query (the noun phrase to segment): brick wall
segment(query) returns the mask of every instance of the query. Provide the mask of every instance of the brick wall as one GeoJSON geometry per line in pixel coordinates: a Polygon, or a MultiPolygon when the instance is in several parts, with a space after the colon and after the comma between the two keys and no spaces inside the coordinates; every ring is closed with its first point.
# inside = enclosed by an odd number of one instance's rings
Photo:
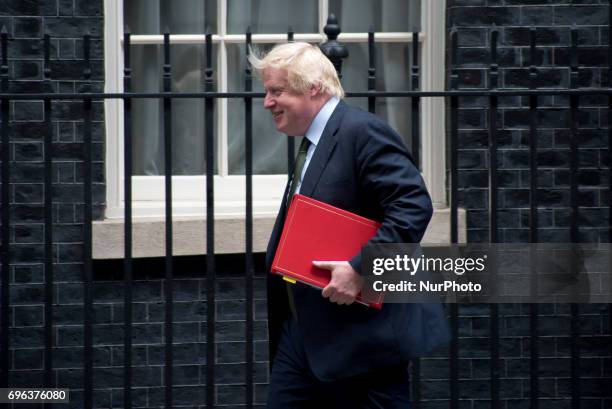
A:
{"type": "MultiPolygon", "coordinates": [[[[579,40],[579,87],[598,87],[607,85],[608,6],[598,1],[583,1],[573,6],[563,1],[458,1],[448,1],[447,27],[457,26],[460,47],[458,57],[459,86],[463,88],[486,88],[488,84],[488,69],[490,58],[490,28],[493,23],[499,28],[498,56],[500,88],[524,88],[528,87],[529,47],[529,26],[537,29],[537,51],[538,86],[544,88],[569,88],[569,48],[571,23],[577,23],[579,40]]],[[[567,97],[551,96],[538,98],[539,192],[539,233],[542,241],[569,241],[569,174],[569,113],[567,97]]],[[[498,134],[500,182],[499,203],[500,209],[500,237],[503,242],[527,241],[529,228],[529,159],[528,100],[522,97],[506,97],[499,100],[499,120],[501,128],[498,134]]],[[[600,96],[581,97],[579,119],[580,171],[578,177],[580,185],[580,217],[582,241],[607,241],[607,199],[608,169],[607,158],[607,98],[600,96]]],[[[468,237],[470,241],[484,241],[488,239],[487,198],[488,125],[487,98],[460,98],[459,133],[460,145],[459,156],[461,205],[468,208],[468,237]]]]}
{"type": "MultiPolygon", "coordinates": [[[[570,27],[576,22],[579,36],[579,87],[607,87],[608,1],[447,0],[447,27],[457,26],[460,50],[454,67],[458,69],[460,88],[487,88],[490,57],[490,30],[493,23],[499,30],[498,54],[499,88],[526,88],[529,84],[529,27],[537,29],[538,87],[569,87],[569,61],[570,27]]],[[[569,242],[569,103],[567,97],[540,97],[538,109],[538,164],[539,238],[546,242],[569,242]]],[[[529,134],[528,99],[521,97],[499,98],[498,166],[499,170],[499,237],[502,242],[529,242],[529,134]]],[[[607,242],[608,221],[607,98],[589,96],[580,99],[579,130],[580,237],[584,242],[607,242]]],[[[475,242],[488,241],[488,99],[480,98],[460,98],[459,127],[459,204],[467,210],[468,240],[475,242]]],[[[541,408],[571,407],[570,313],[568,305],[547,305],[540,305],[539,334],[541,408]]],[[[489,308],[483,305],[460,306],[459,374],[460,408],[489,408],[489,308]]],[[[608,305],[580,305],[582,408],[608,408],[612,401],[610,391],[611,377],[608,305]]],[[[500,310],[500,394],[503,407],[529,407],[529,305],[501,305],[500,310]]],[[[424,408],[447,408],[449,392],[446,354],[439,359],[428,359],[423,362],[424,389],[424,408]]]]}
{"type": "MultiPolygon", "coordinates": [[[[207,311],[205,268],[206,263],[203,257],[176,258],[175,267],[177,275],[174,281],[174,343],[173,352],[174,400],[175,407],[192,407],[205,404],[207,311]]],[[[136,261],[135,270],[139,272],[134,283],[133,326],[133,365],[134,377],[132,401],[136,407],[164,407],[164,304],[163,260],[136,261]]],[[[215,335],[216,339],[215,366],[216,403],[229,408],[239,407],[245,400],[246,323],[245,318],[245,285],[243,273],[244,257],[239,255],[217,256],[217,266],[215,335]]],[[[121,261],[97,263],[96,268],[96,283],[94,289],[94,298],[96,305],[96,319],[94,327],[94,340],[96,351],[94,378],[96,405],[100,407],[122,407],[123,389],[123,284],[115,278],[121,275],[121,261]]],[[[268,368],[265,286],[264,276],[258,276],[254,283],[254,305],[255,311],[254,334],[254,398],[256,404],[265,405],[268,368]]],[[[81,388],[81,361],[71,362],[72,367],[62,372],[71,388],[81,388]]],[[[79,348],[81,329],[75,327],[77,338],[66,337],[72,348],[79,348]]],[[[258,270],[262,271],[263,258],[261,254],[255,258],[258,270]]],[[[80,299],[71,301],[79,308],[80,299]]],[[[64,303],[72,302],[67,298],[64,303]]]]}
{"type": "MultiPolygon", "coordinates": [[[[37,387],[43,386],[44,269],[43,264],[44,218],[43,209],[44,155],[52,155],[53,159],[54,274],[54,324],[54,366],[58,386],[79,373],[73,369],[82,366],[82,351],[80,335],[82,319],[83,167],[83,133],[81,101],[54,101],[52,111],[52,152],[44,152],[43,141],[47,134],[42,101],[15,101],[10,104],[11,156],[11,208],[10,332],[10,385],[37,387]]],[[[3,1],[0,10],[0,26],[6,27],[10,40],[8,47],[10,92],[81,92],[84,88],[83,36],[88,30],[92,37],[91,45],[92,91],[102,91],[104,83],[102,1],[70,0],[20,1],[3,1]],[[51,83],[43,82],[43,47],[42,36],[46,33],[51,36],[51,83]]],[[[104,143],[103,106],[101,102],[93,102],[93,137],[95,217],[100,217],[104,198],[104,143]]],[[[96,308],[97,319],[104,321],[111,309],[99,304],[96,308]]],[[[96,348],[96,360],[104,361],[104,348],[96,348]]],[[[78,391],[74,396],[73,407],[80,407],[78,391]]]]}

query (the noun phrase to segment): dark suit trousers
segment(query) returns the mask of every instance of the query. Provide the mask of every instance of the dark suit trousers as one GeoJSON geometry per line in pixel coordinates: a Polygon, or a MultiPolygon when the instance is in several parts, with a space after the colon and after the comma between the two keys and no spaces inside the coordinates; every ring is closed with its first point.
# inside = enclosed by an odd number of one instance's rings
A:
{"type": "Polygon", "coordinates": [[[310,369],[298,326],[295,320],[291,319],[284,324],[281,336],[279,348],[273,364],[268,391],[268,409],[324,409],[328,408],[341,409],[410,409],[409,382],[409,376],[407,367],[403,365],[394,367],[382,368],[372,372],[332,382],[324,382],[317,380],[310,369]]]}

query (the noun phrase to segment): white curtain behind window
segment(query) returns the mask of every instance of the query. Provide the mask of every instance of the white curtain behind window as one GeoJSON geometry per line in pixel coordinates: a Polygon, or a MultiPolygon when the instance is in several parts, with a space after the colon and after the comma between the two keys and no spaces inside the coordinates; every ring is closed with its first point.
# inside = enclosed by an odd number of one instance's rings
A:
{"type": "MultiPolygon", "coordinates": [[[[175,34],[202,34],[208,26],[214,33],[216,29],[216,2],[196,0],[171,1],[167,0],[125,0],[125,19],[132,32],[138,34],[160,34],[167,27],[175,34]]],[[[253,33],[285,33],[290,25],[295,32],[316,32],[318,23],[318,0],[228,0],[228,33],[244,33],[250,24],[253,33]]],[[[343,32],[366,32],[372,27],[376,31],[408,31],[419,30],[420,12],[420,0],[329,0],[330,13],[336,14],[343,32]]],[[[204,140],[204,103],[200,100],[174,99],[173,104],[173,173],[177,175],[201,175],[205,172],[204,140]]],[[[161,100],[135,100],[133,124],[135,175],[159,175],[164,173],[161,100]]],[[[286,172],[286,137],[275,130],[269,114],[263,109],[261,98],[253,101],[254,174],[280,174],[286,172]]],[[[377,43],[377,90],[410,90],[409,77],[411,45],[377,43]]],[[[172,90],[179,92],[202,91],[203,49],[202,45],[172,45],[171,49],[172,65],[172,90]]],[[[134,91],[156,91],[161,89],[163,47],[155,45],[132,46],[133,76],[134,91]]],[[[244,102],[239,99],[229,99],[228,104],[228,149],[230,174],[244,174],[244,102]]],[[[346,91],[366,90],[368,70],[367,44],[347,44],[350,54],[343,66],[343,85],[346,91]]],[[[410,103],[406,98],[378,98],[377,103],[377,114],[384,118],[409,141],[410,103]]],[[[245,44],[228,44],[228,91],[244,90],[245,44]]],[[[348,103],[367,108],[366,99],[348,99],[348,103]]],[[[260,81],[253,79],[254,90],[262,90],[260,81]]],[[[216,57],[213,66],[216,71],[216,57]]]]}
{"type": "Polygon", "coordinates": [[[250,25],[252,33],[286,33],[290,24],[295,33],[314,33],[318,31],[318,0],[228,0],[227,29],[230,34],[243,34],[250,25]]]}
{"type": "MultiPolygon", "coordinates": [[[[161,34],[167,27],[172,34],[204,33],[207,27],[216,29],[214,18],[216,10],[200,0],[182,0],[180,4],[166,0],[125,0],[125,16],[126,22],[133,34],[161,34]]],[[[173,175],[203,175],[206,167],[204,141],[204,101],[200,99],[177,99],[172,99],[172,151],[173,175]]],[[[132,127],[134,146],[134,175],[160,175],[164,173],[163,113],[163,101],[154,99],[136,99],[133,103],[133,114],[132,127]]],[[[175,92],[188,92],[203,91],[203,83],[201,75],[203,68],[203,47],[199,45],[171,45],[171,90],[175,92]]],[[[132,57],[132,86],[134,91],[153,92],[162,90],[163,60],[163,45],[135,45],[131,47],[132,57]]]]}

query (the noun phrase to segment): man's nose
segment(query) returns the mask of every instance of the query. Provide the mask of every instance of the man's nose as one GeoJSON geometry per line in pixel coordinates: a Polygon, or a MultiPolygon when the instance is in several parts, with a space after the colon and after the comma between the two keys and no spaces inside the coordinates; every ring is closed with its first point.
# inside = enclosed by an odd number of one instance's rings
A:
{"type": "Polygon", "coordinates": [[[267,93],[264,99],[264,108],[266,109],[270,109],[273,107],[274,103],[273,98],[269,97],[269,96],[267,93]]]}

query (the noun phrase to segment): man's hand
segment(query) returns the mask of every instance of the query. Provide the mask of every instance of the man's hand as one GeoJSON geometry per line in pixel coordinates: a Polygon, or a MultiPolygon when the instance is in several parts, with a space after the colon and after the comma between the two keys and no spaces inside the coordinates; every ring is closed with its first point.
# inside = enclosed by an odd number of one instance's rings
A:
{"type": "Polygon", "coordinates": [[[353,303],[363,287],[363,279],[359,273],[357,273],[347,261],[313,261],[314,266],[331,271],[331,282],[323,289],[322,293],[323,297],[331,299],[329,301],[342,305],[344,304],[349,305],[353,303]]]}

